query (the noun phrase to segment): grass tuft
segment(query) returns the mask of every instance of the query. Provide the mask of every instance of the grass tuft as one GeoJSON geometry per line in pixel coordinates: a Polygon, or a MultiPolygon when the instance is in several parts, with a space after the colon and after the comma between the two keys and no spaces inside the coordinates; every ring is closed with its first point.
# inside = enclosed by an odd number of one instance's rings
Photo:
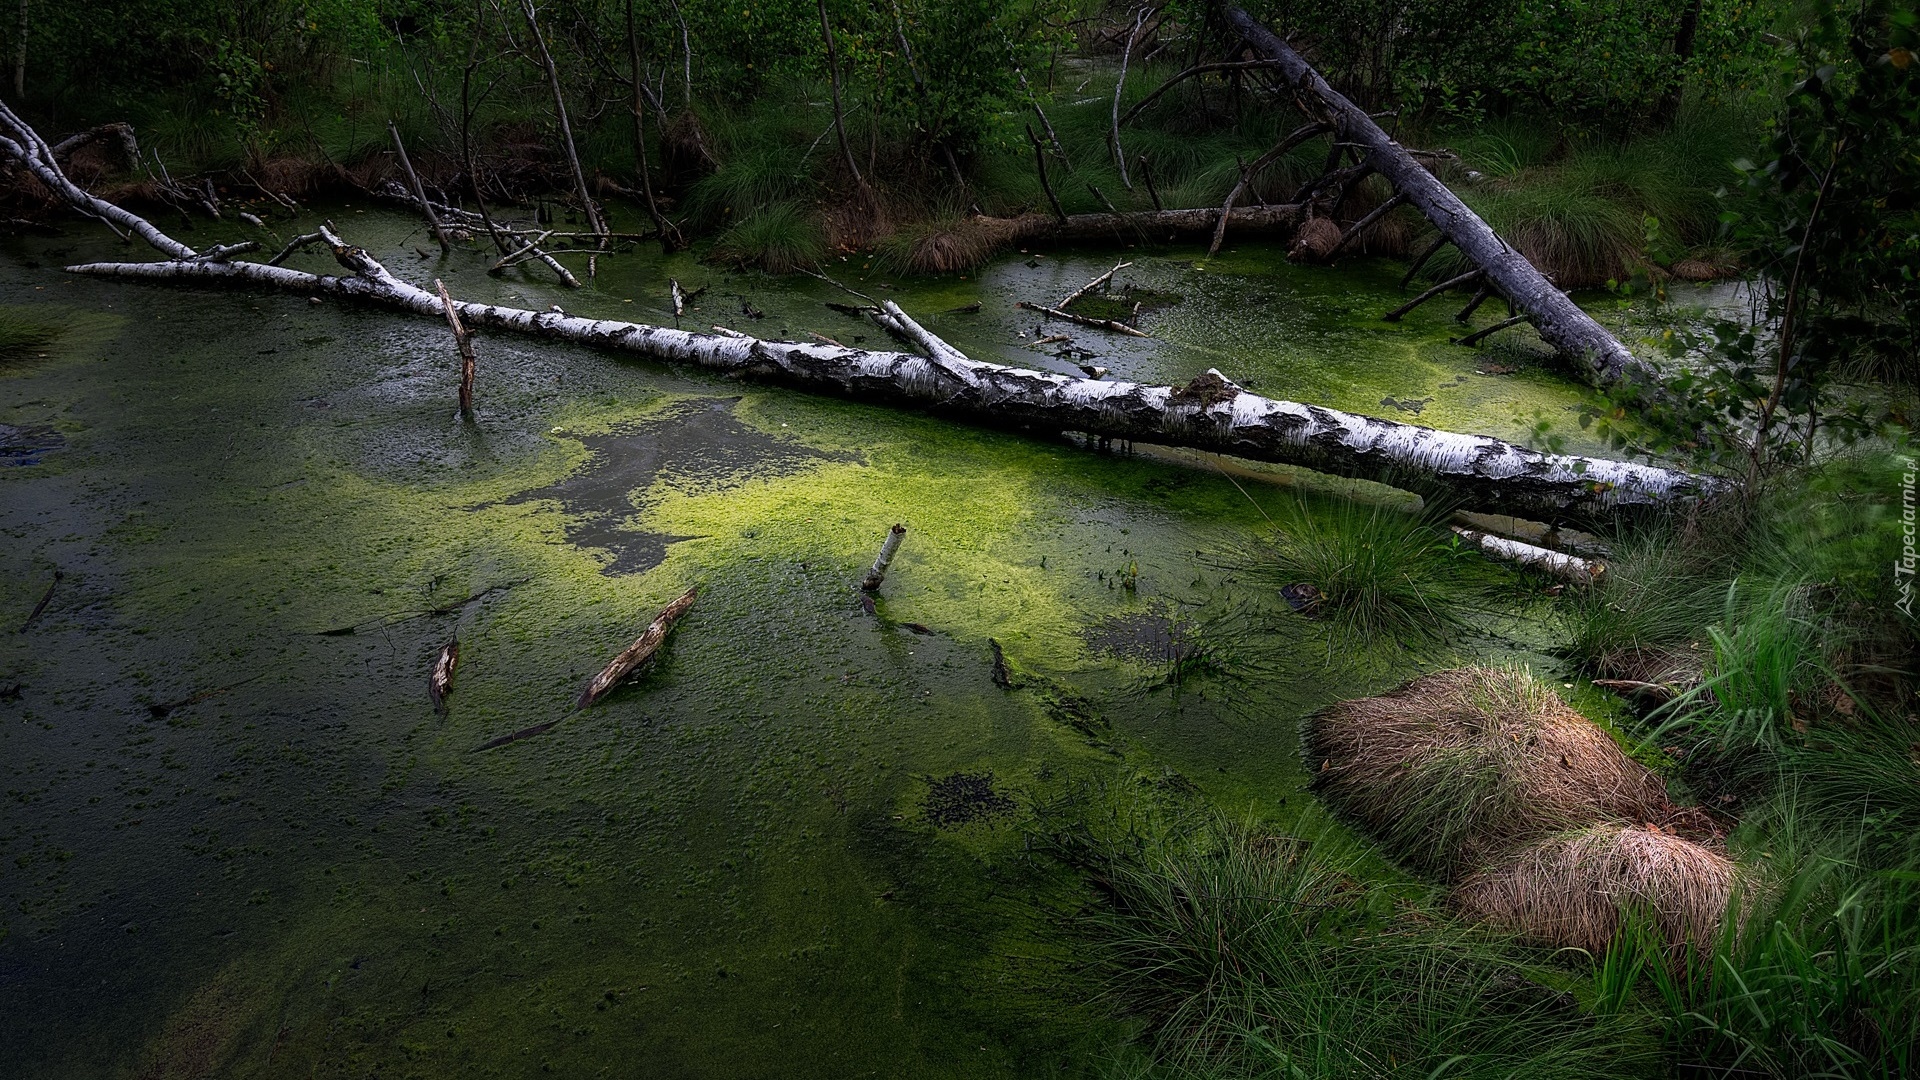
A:
{"type": "Polygon", "coordinates": [[[1057,853],[1090,870],[1105,899],[1078,922],[1113,1006],[1145,1026],[1152,1054],[1139,1074],[1172,1077],[1260,1076],[1447,1077],[1622,1075],[1647,1067],[1653,1047],[1627,1018],[1586,1016],[1571,996],[1541,984],[1500,941],[1461,928],[1438,912],[1359,881],[1353,859],[1327,854],[1324,840],[1275,835],[1259,826],[1206,819],[1181,823],[1163,836],[1101,841],[1057,853]]]}
{"type": "Polygon", "coordinates": [[[756,267],[778,275],[817,265],[826,253],[822,231],[792,203],[778,203],[729,228],[714,243],[708,258],[742,267],[756,267]]]}
{"type": "Polygon", "coordinates": [[[1540,835],[1612,820],[1643,822],[1671,820],[1675,814],[1660,778],[1627,756],[1605,731],[1560,701],[1556,693],[1521,669],[1464,668],[1425,675],[1388,694],[1337,703],[1309,719],[1305,743],[1316,790],[1332,804],[1357,819],[1396,856],[1439,877],[1454,877],[1540,835]]]}
{"type": "Polygon", "coordinates": [[[1301,582],[1312,586],[1321,594],[1319,613],[1331,623],[1335,638],[1353,642],[1431,643],[1445,640],[1463,628],[1462,595],[1454,570],[1459,549],[1453,536],[1438,526],[1438,511],[1419,516],[1345,500],[1311,508],[1295,500],[1283,505],[1262,572],[1275,578],[1277,587],[1301,582]]]}

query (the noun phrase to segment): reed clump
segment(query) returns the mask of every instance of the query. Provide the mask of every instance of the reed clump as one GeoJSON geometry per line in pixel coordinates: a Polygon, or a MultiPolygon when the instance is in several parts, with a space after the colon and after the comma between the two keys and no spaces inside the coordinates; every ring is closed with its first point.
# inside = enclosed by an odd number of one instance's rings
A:
{"type": "Polygon", "coordinates": [[[1454,890],[1455,903],[1468,915],[1538,941],[1602,955],[1615,943],[1625,922],[1639,917],[1671,951],[1687,946],[1706,947],[1713,943],[1740,875],[1729,857],[1654,825],[1600,824],[1538,840],[1497,864],[1473,873],[1454,890]]]}
{"type": "Polygon", "coordinates": [[[1514,841],[1602,820],[1663,821],[1675,812],[1660,779],[1621,750],[1608,735],[1522,669],[1464,668],[1428,674],[1386,694],[1335,704],[1309,720],[1307,744],[1319,794],[1362,823],[1404,859],[1444,878],[1512,847],[1514,841]]]}

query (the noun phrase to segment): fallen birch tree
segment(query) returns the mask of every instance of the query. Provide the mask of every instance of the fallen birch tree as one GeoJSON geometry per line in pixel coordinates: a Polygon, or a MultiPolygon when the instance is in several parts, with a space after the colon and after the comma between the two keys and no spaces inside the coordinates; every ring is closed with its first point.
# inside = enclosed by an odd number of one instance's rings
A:
{"type": "MultiPolygon", "coordinates": [[[[1182,388],[1082,378],[973,361],[888,306],[885,313],[934,356],[762,339],[735,332],[707,333],[454,300],[453,307],[466,327],[512,332],[695,366],[864,402],[906,406],[998,427],[1188,447],[1385,483],[1448,498],[1464,508],[1584,523],[1663,509],[1722,490],[1726,481],[1650,465],[1540,452],[1490,437],[1452,433],[1251,394],[1212,370],[1182,388]]],[[[322,274],[234,258],[232,248],[196,253],[140,218],[66,182],[38,137],[0,104],[0,151],[19,157],[77,210],[139,235],[169,258],[152,262],[100,262],[67,267],[67,272],[128,281],[245,285],[350,300],[440,321],[448,317],[442,298],[394,276],[368,252],[344,241],[328,224],[295,242],[274,261],[279,262],[310,241],[326,245],[343,274],[322,274]]]]}
{"type": "Polygon", "coordinates": [[[1339,93],[1283,40],[1238,7],[1224,9],[1225,21],[1272,73],[1283,79],[1293,98],[1310,118],[1332,126],[1335,144],[1350,147],[1362,165],[1385,179],[1397,195],[1414,207],[1481,272],[1483,285],[1510,303],[1554,349],[1580,363],[1591,380],[1603,387],[1626,383],[1657,393],[1658,373],[1636,357],[1500,237],[1429,170],[1377,125],[1371,115],[1339,93]]]}

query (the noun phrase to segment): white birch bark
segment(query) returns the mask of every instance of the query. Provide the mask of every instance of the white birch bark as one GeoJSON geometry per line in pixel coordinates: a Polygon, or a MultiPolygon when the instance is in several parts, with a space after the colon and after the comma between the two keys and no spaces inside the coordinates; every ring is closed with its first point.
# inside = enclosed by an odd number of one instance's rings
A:
{"type": "MultiPolygon", "coordinates": [[[[1416,491],[1444,494],[1468,510],[1535,515],[1547,520],[1596,521],[1639,511],[1656,511],[1724,489],[1727,481],[1648,465],[1540,452],[1485,436],[1452,433],[1251,394],[1211,370],[1182,388],[1074,377],[974,361],[920,327],[892,304],[884,312],[933,357],[822,344],[769,341],[731,331],[713,334],[470,302],[453,303],[466,327],[508,331],[645,356],[863,401],[916,407],[993,426],[1181,446],[1390,483],[1416,491]]],[[[136,215],[95,198],[66,181],[37,135],[0,104],[0,150],[21,159],[76,209],[116,222],[174,258],[157,262],[102,262],[67,267],[67,272],[122,280],[243,284],[355,300],[439,321],[448,315],[441,297],[394,276],[365,250],[347,244],[328,226],[296,241],[269,263],[232,260],[237,248],[212,249],[203,257],[136,215]],[[308,240],[324,241],[345,273],[325,276],[277,265],[308,240]]]]}

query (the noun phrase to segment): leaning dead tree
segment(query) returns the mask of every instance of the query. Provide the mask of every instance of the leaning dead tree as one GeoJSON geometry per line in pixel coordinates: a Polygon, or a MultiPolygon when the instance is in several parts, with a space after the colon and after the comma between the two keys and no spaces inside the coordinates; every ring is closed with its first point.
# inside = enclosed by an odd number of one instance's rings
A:
{"type": "Polygon", "coordinates": [[[1359,160],[1354,167],[1384,177],[1397,196],[1420,211],[1478,270],[1480,286],[1510,303],[1555,350],[1583,364],[1589,377],[1602,387],[1625,383],[1653,390],[1659,385],[1656,371],[1634,355],[1550,282],[1525,257],[1505,243],[1439,179],[1376,124],[1370,115],[1333,89],[1321,75],[1282,40],[1238,7],[1227,7],[1224,18],[1258,58],[1272,66],[1264,69],[1280,77],[1310,119],[1330,126],[1336,147],[1348,146],[1359,160]]]}
{"type": "MultiPolygon", "coordinates": [[[[974,361],[915,323],[894,305],[881,305],[902,336],[921,345],[928,355],[759,339],[739,332],[706,333],[453,300],[463,326],[518,333],[676,362],[866,402],[907,406],[994,426],[1188,447],[1382,482],[1445,496],[1464,508],[1535,516],[1552,521],[1592,522],[1641,511],[1658,511],[1723,489],[1725,481],[1654,466],[1536,451],[1489,437],[1452,433],[1254,395],[1212,370],[1182,388],[1080,378],[974,361]]],[[[22,159],[38,176],[45,172],[71,207],[143,237],[168,258],[161,261],[97,263],[68,267],[68,272],[123,280],[241,284],[352,300],[442,321],[449,305],[438,296],[394,276],[368,252],[345,242],[328,224],[300,238],[268,263],[237,260],[238,246],[198,253],[133,215],[66,183],[38,136],[0,104],[0,151],[22,159]],[[323,244],[343,273],[317,274],[278,265],[296,251],[323,244]]]]}

